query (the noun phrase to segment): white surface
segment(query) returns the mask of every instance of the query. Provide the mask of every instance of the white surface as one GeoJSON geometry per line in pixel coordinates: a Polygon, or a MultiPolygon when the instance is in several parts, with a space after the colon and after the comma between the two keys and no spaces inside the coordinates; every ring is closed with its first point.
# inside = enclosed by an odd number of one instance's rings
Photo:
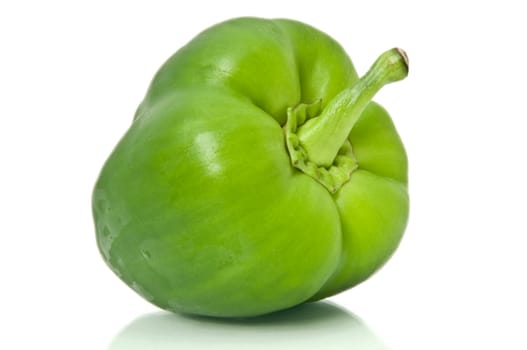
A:
{"type": "Polygon", "coordinates": [[[125,343],[144,344],[143,349],[187,348],[327,348],[369,348],[356,342],[384,343],[389,349],[527,349],[525,330],[527,307],[527,244],[526,87],[527,80],[524,8],[519,1],[484,2],[452,1],[437,2],[374,1],[345,5],[333,1],[305,2],[204,2],[195,0],[178,5],[174,2],[93,1],[89,2],[23,1],[0,4],[0,162],[1,240],[0,349],[122,349],[125,343]],[[135,295],[106,268],[96,249],[90,207],[91,188],[103,162],[126,129],[155,71],[166,58],[200,31],[220,20],[243,15],[294,18],[312,24],[333,36],[345,47],[361,74],[382,51],[397,45],[408,51],[411,64],[409,79],[385,88],[376,98],[392,115],[409,153],[410,164],[411,220],[401,247],[384,269],[363,285],[333,298],[326,311],[311,316],[313,323],[297,324],[298,315],[288,315],[282,329],[273,322],[246,325],[204,322],[177,316],[149,315],[158,311],[135,295]]]}

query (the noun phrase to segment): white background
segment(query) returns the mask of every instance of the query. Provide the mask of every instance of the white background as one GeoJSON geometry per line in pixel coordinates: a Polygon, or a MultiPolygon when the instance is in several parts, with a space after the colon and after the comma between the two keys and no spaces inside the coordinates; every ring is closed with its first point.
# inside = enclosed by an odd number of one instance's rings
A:
{"type": "Polygon", "coordinates": [[[525,330],[527,322],[527,223],[527,149],[526,132],[527,74],[526,13],[521,1],[457,1],[427,2],[387,1],[351,2],[317,1],[205,2],[196,0],[183,2],[131,1],[4,1],[0,6],[0,200],[1,206],[0,349],[129,349],[272,348],[443,349],[527,349],[525,330]],[[385,87],[375,99],[389,109],[407,148],[410,162],[411,219],[404,239],[393,259],[369,281],[330,300],[333,304],[314,306],[325,310],[302,309],[300,313],[256,322],[224,323],[175,316],[167,319],[139,297],[116,278],[104,264],[96,248],[90,206],[91,189],[104,160],[129,125],[153,75],[166,58],[203,29],[222,20],[243,15],[294,18],[308,23],[332,35],[346,48],[361,75],[381,52],[396,45],[405,49],[410,57],[410,74],[407,80],[385,87]]]}

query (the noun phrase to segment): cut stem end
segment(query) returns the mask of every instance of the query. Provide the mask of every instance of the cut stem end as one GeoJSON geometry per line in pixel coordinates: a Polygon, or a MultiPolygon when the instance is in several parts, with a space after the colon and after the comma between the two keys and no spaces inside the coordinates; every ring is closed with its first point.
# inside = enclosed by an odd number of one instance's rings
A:
{"type": "Polygon", "coordinates": [[[321,167],[328,167],[332,165],[339,150],[347,140],[353,127],[360,117],[363,111],[374,96],[384,85],[404,79],[408,75],[409,67],[408,57],[404,50],[395,48],[382,53],[363,77],[351,87],[341,92],[330,101],[320,115],[310,120],[299,128],[297,135],[300,144],[306,153],[309,160],[321,167]]]}

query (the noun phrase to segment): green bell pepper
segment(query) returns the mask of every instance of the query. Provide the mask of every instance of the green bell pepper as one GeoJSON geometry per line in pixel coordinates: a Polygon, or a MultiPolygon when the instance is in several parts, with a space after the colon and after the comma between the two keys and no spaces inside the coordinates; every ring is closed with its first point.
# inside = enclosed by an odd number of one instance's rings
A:
{"type": "Polygon", "coordinates": [[[331,296],[364,281],[384,264],[399,244],[408,219],[407,160],[405,150],[388,113],[371,99],[382,86],[408,76],[408,59],[401,49],[392,49],[381,55],[366,74],[359,79],[350,59],[339,44],[327,35],[303,23],[282,19],[238,18],[218,24],[204,31],[173,55],[157,72],[129,128],[106,162],[95,185],[92,202],[98,247],[106,263],[130,287],[157,306],[171,311],[223,317],[256,316],[331,296]]]}

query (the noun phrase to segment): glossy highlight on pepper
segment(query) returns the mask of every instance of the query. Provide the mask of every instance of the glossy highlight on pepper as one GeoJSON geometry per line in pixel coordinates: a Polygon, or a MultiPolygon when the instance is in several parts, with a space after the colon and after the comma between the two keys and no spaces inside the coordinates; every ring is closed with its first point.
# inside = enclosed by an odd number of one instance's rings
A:
{"type": "Polygon", "coordinates": [[[155,75],[130,127],[106,161],[94,188],[92,204],[98,246],[103,258],[116,275],[143,297],[161,308],[177,312],[224,317],[257,316],[334,295],[366,280],[386,262],[398,246],[407,224],[409,207],[406,152],[388,112],[371,100],[383,85],[406,78],[408,71],[408,58],[402,49],[392,49],[382,54],[363,77],[359,78],[351,61],[341,46],[326,34],[304,23],[286,19],[236,18],[213,26],[201,33],[167,60],[155,75]]]}

